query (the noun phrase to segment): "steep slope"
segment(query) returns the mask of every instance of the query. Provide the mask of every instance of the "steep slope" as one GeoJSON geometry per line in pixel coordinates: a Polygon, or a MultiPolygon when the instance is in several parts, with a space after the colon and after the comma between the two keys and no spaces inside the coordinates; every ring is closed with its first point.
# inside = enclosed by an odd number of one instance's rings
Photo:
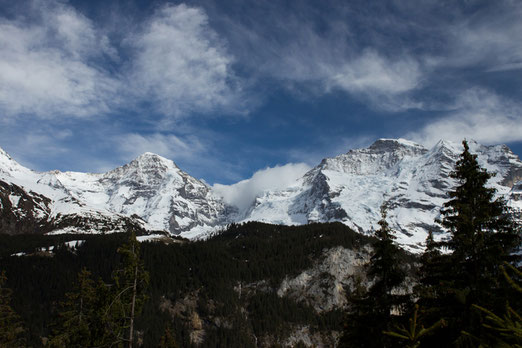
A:
{"type": "MultiPolygon", "coordinates": [[[[447,192],[453,188],[456,183],[449,176],[461,151],[461,147],[453,142],[441,141],[429,150],[420,145],[401,139],[380,139],[368,148],[353,150],[333,158],[325,159],[291,187],[281,191],[267,192],[257,199],[244,220],[286,224],[302,224],[312,222],[341,221],[356,230],[367,233],[373,229],[380,217],[379,207],[386,201],[389,207],[389,218],[391,226],[399,232],[398,242],[411,250],[419,249],[424,240],[428,231],[443,232],[434,221],[439,215],[440,208],[447,199],[447,192]]],[[[478,154],[480,165],[497,174],[489,183],[497,189],[497,193],[507,199],[509,205],[519,212],[522,208],[519,191],[520,183],[522,179],[522,162],[505,145],[491,146],[483,146],[471,140],[470,145],[472,152],[478,154]]]]}
{"type": "Polygon", "coordinates": [[[145,153],[126,165],[104,174],[100,182],[108,196],[106,203],[109,210],[130,216],[135,215],[139,216],[145,220],[149,229],[168,231],[173,234],[183,233],[186,237],[194,237],[209,230],[215,226],[225,223],[225,205],[217,198],[213,196],[208,186],[179,169],[174,162],[152,153],[145,153]]]}
{"type": "MultiPolygon", "coordinates": [[[[259,221],[277,224],[298,225],[314,222],[339,221],[360,232],[370,233],[380,218],[379,208],[385,201],[389,206],[389,222],[398,233],[398,242],[410,250],[420,250],[429,229],[443,236],[444,231],[434,222],[455,183],[449,176],[462,150],[461,145],[442,140],[431,149],[402,139],[380,139],[367,148],[353,150],[333,158],[327,158],[284,190],[264,191],[250,207],[229,207],[205,184],[184,172],[172,161],[151,153],[145,153],[128,164],[103,174],[52,171],[40,173],[24,168],[0,149],[0,232],[9,233],[118,232],[132,227],[144,230],[159,230],[189,238],[204,238],[231,222],[259,221]]],[[[486,146],[470,141],[470,150],[478,155],[479,163],[490,171],[498,174],[489,182],[514,210],[517,217],[522,219],[522,161],[504,145],[486,146]]]]}
{"type": "Polygon", "coordinates": [[[20,165],[2,150],[0,156],[0,193],[2,218],[0,226],[5,233],[24,233],[29,229],[38,233],[89,232],[90,233],[123,231],[130,226],[151,230],[161,230],[176,234],[184,233],[189,237],[200,235],[217,225],[223,223],[225,207],[221,201],[215,199],[206,185],[183,172],[171,161],[154,154],[146,153],[129,163],[104,174],[97,174],[55,171],[40,173],[32,171],[20,165]]]}

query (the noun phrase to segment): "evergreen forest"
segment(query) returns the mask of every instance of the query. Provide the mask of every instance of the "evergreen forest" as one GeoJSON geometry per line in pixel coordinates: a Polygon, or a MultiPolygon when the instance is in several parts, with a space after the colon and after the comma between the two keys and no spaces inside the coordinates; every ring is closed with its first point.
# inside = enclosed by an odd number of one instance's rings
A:
{"type": "MultiPolygon", "coordinates": [[[[424,253],[412,256],[395,244],[395,233],[387,223],[388,205],[382,205],[379,228],[368,236],[357,233],[340,223],[311,224],[300,226],[281,226],[252,222],[232,225],[209,240],[191,242],[180,239],[166,239],[162,242],[137,242],[134,230],[125,234],[40,236],[34,235],[0,236],[0,347],[273,347],[288,346],[301,347],[317,345],[347,347],[522,347],[522,287],[520,265],[520,228],[504,203],[487,184],[493,174],[480,167],[464,141],[464,150],[452,174],[457,184],[441,211],[439,224],[449,232],[447,239],[429,233],[424,253]],[[280,294],[281,284],[317,267],[328,251],[339,247],[352,251],[363,264],[361,274],[345,280],[343,292],[345,300],[341,306],[319,310],[310,299],[280,294]],[[67,242],[82,240],[73,247],[67,242]]],[[[323,289],[315,290],[328,295],[331,282],[328,274],[321,274],[323,289]]]]}

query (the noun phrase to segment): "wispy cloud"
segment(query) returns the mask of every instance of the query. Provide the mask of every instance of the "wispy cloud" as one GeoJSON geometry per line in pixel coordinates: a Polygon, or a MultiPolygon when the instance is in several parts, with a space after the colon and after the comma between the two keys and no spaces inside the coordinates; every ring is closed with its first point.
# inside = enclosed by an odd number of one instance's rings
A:
{"type": "Polygon", "coordinates": [[[389,22],[390,16],[382,18],[382,22],[368,22],[366,5],[359,9],[357,4],[325,3],[324,11],[308,2],[303,2],[297,7],[288,8],[276,2],[261,1],[255,3],[254,8],[226,21],[224,25],[234,53],[242,65],[259,80],[268,78],[297,93],[307,92],[306,97],[317,97],[335,91],[341,91],[367,104],[370,108],[391,111],[397,111],[421,107],[419,103],[410,98],[409,93],[420,87],[425,71],[423,60],[414,55],[407,46],[398,41],[383,43],[378,36],[384,36],[383,23],[389,22]],[[270,13],[269,19],[263,14],[270,13]],[[335,11],[327,10],[335,7],[335,11]]]}
{"type": "Polygon", "coordinates": [[[124,156],[126,160],[132,159],[145,152],[152,152],[158,154],[167,158],[176,160],[191,159],[205,150],[205,146],[194,136],[181,137],[171,134],[165,134],[155,133],[147,135],[143,135],[135,133],[128,133],[116,136],[112,141],[113,143],[124,156]]]}
{"type": "Polygon", "coordinates": [[[429,123],[420,130],[409,133],[405,137],[426,145],[432,145],[441,139],[460,141],[465,138],[469,138],[485,144],[493,144],[517,141],[522,141],[522,104],[510,100],[483,89],[474,88],[466,91],[459,95],[454,102],[453,109],[448,115],[429,123]]]}
{"type": "Polygon", "coordinates": [[[522,69],[522,43],[518,38],[522,37],[522,3],[517,1],[499,1],[491,4],[487,9],[446,28],[449,40],[449,49],[448,64],[456,66],[476,66],[488,71],[497,71],[522,69]]]}
{"type": "Polygon", "coordinates": [[[119,42],[112,43],[102,28],[97,27],[92,20],[83,15],[65,2],[32,0],[25,16],[20,15],[12,19],[0,18],[0,111],[9,116],[30,115],[43,118],[54,118],[62,116],[79,117],[110,114],[122,109],[132,110],[145,103],[157,111],[160,117],[186,117],[195,114],[202,115],[224,110],[230,113],[244,113],[241,84],[232,71],[233,57],[227,52],[225,43],[211,28],[204,10],[184,5],[165,5],[144,21],[137,31],[126,33],[122,47],[119,42]],[[120,56],[120,49],[125,51],[124,60],[120,56]]]}
{"type": "Polygon", "coordinates": [[[142,30],[126,40],[134,50],[134,57],[130,65],[129,82],[133,87],[133,92],[141,98],[146,97],[149,102],[163,114],[176,117],[182,117],[192,113],[206,113],[219,109],[240,111],[240,102],[241,86],[232,69],[233,57],[227,52],[225,44],[209,26],[208,18],[204,10],[180,4],[176,6],[167,5],[158,10],[146,23],[142,30]]]}
{"type": "Polygon", "coordinates": [[[31,10],[28,14],[29,20],[25,16],[14,19],[0,19],[0,95],[0,108],[5,115],[35,114],[42,117],[53,117],[66,115],[83,116],[105,113],[110,109],[110,103],[118,89],[118,82],[94,62],[97,57],[105,55],[114,57],[115,53],[110,46],[106,36],[96,31],[91,21],[67,5],[57,2],[34,1],[31,10]]]}
{"type": "Polygon", "coordinates": [[[245,209],[249,207],[260,194],[267,190],[274,190],[286,188],[311,169],[309,165],[302,163],[290,163],[283,166],[268,167],[254,173],[251,178],[244,180],[232,185],[213,184],[213,191],[220,196],[223,197],[224,201],[241,209],[245,209]]]}

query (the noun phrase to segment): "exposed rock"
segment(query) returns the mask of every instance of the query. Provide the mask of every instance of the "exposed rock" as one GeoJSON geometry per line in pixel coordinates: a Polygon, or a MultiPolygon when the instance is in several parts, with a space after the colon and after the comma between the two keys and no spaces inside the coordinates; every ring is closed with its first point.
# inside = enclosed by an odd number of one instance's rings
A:
{"type": "Polygon", "coordinates": [[[371,250],[367,247],[361,250],[352,250],[341,247],[338,247],[325,251],[320,263],[291,279],[285,278],[276,293],[281,297],[287,296],[298,302],[303,302],[312,307],[319,313],[330,311],[337,308],[342,308],[346,302],[346,290],[353,290],[358,281],[365,279],[364,265],[369,262],[370,254],[371,250]]]}

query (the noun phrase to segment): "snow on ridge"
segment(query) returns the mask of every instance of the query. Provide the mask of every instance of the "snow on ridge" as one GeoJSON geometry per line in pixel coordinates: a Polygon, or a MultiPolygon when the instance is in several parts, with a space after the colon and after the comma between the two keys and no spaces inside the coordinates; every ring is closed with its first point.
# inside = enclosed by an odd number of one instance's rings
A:
{"type": "MultiPolygon", "coordinates": [[[[448,199],[447,193],[456,183],[449,176],[462,150],[462,146],[452,142],[440,141],[430,150],[407,140],[381,139],[367,148],[351,150],[347,153],[331,158],[327,158],[305,175],[308,186],[304,185],[296,191],[283,190],[267,193],[256,201],[245,221],[256,220],[267,222],[289,224],[315,222],[340,221],[354,229],[367,234],[377,228],[377,222],[380,218],[380,206],[387,201],[390,207],[388,217],[390,225],[397,233],[399,244],[411,251],[420,251],[429,230],[442,234],[445,232],[434,222],[440,213],[440,207],[448,199]]],[[[470,150],[478,155],[479,163],[489,171],[499,173],[489,184],[497,189],[498,194],[507,197],[511,188],[505,178],[513,176],[515,181],[518,174],[522,180],[522,162],[505,145],[493,146],[485,146],[470,141],[470,150]]]]}
{"type": "MultiPolygon", "coordinates": [[[[140,224],[150,230],[160,230],[192,239],[206,239],[231,222],[254,221],[290,225],[298,225],[314,222],[340,221],[354,229],[364,233],[371,233],[380,217],[379,207],[385,201],[390,203],[389,219],[391,226],[397,233],[399,243],[410,250],[421,250],[428,228],[442,234],[442,230],[433,222],[440,212],[440,207],[447,199],[446,194],[455,184],[449,176],[462,149],[460,144],[442,140],[429,149],[408,140],[400,139],[379,139],[367,148],[357,149],[324,160],[314,168],[288,168],[294,176],[290,181],[280,185],[269,185],[275,176],[260,178],[257,183],[245,181],[230,186],[236,191],[226,200],[215,184],[212,188],[184,172],[172,161],[150,152],[144,153],[129,163],[102,174],[52,171],[40,173],[29,170],[0,152],[0,179],[40,194],[51,199],[51,216],[76,214],[83,217],[112,221],[136,215],[142,219],[140,224]],[[251,193],[248,199],[237,200],[242,188],[251,193]],[[232,200],[242,201],[234,208],[229,205],[232,200]]],[[[469,140],[471,153],[477,153],[479,163],[489,171],[500,173],[490,182],[500,195],[504,195],[514,207],[522,206],[519,189],[511,189],[514,184],[522,180],[522,161],[504,145],[484,146],[469,140]]],[[[79,232],[73,227],[65,227],[53,233],[79,232]]],[[[89,232],[97,233],[94,226],[89,232]]]]}

